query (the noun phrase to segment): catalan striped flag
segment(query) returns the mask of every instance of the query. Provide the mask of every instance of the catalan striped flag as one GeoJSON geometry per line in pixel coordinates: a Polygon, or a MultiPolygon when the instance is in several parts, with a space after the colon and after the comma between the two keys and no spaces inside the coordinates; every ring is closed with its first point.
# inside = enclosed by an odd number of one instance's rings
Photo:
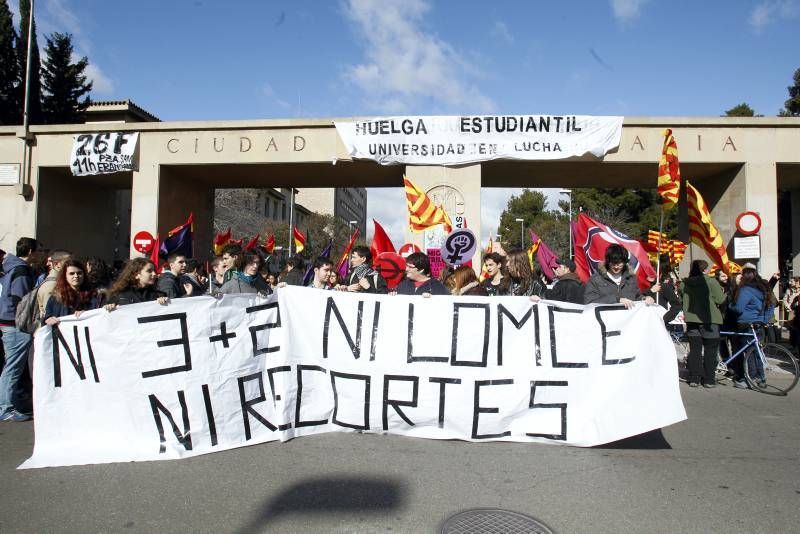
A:
{"type": "Polygon", "coordinates": [[[689,229],[691,241],[703,248],[713,264],[721,265],[725,273],[730,271],[730,262],[728,258],[726,248],[721,235],[712,220],[708,207],[699,191],[687,181],[687,196],[689,229]]]}
{"type": "Polygon", "coordinates": [[[652,260],[657,261],[661,255],[667,254],[671,265],[676,265],[680,263],[684,257],[687,245],[679,240],[671,240],[667,235],[651,229],[648,233],[648,239],[645,247],[652,260]],[[659,236],[660,238],[660,249],[659,246],[659,236]]]}
{"type": "Polygon", "coordinates": [[[663,200],[663,206],[667,209],[674,207],[678,203],[681,181],[677,145],[670,128],[663,131],[665,137],[658,169],[658,192],[663,200]]]}
{"type": "Polygon", "coordinates": [[[434,205],[430,198],[410,180],[404,176],[404,185],[406,196],[409,215],[409,227],[414,232],[421,232],[428,228],[442,223],[446,232],[452,232],[452,224],[446,212],[443,207],[434,205]]]}

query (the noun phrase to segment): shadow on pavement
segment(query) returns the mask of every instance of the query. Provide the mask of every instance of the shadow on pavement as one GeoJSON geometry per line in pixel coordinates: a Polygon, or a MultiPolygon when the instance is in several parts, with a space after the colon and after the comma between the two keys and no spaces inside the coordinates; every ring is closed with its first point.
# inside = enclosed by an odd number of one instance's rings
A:
{"type": "Polygon", "coordinates": [[[671,445],[667,441],[664,436],[661,429],[657,429],[645,433],[595,447],[595,449],[643,449],[647,450],[666,449],[672,449],[671,445]]]}
{"type": "Polygon", "coordinates": [[[403,506],[406,495],[398,480],[357,477],[330,477],[303,481],[290,486],[268,501],[248,525],[239,530],[239,534],[247,534],[267,531],[269,524],[281,515],[298,514],[316,514],[337,512],[352,513],[385,513],[403,506]]]}

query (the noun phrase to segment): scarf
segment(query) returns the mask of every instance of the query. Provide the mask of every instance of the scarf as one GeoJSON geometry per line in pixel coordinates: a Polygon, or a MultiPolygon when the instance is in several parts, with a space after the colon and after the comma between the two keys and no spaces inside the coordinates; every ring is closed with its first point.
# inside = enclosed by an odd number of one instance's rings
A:
{"type": "Polygon", "coordinates": [[[246,275],[245,273],[238,271],[234,271],[234,275],[241,281],[251,286],[253,286],[258,275],[258,272],[254,275],[246,275]]]}

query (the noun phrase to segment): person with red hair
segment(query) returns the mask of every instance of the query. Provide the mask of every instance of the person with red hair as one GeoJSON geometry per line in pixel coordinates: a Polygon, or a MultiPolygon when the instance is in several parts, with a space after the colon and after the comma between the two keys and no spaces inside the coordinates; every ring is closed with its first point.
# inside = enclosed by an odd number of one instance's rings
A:
{"type": "Polygon", "coordinates": [[[88,283],[85,266],[77,260],[69,259],[64,261],[56,279],[54,289],[46,304],[42,323],[53,326],[60,322],[60,317],[71,315],[79,316],[82,311],[98,308],[99,304],[97,293],[88,283]]]}

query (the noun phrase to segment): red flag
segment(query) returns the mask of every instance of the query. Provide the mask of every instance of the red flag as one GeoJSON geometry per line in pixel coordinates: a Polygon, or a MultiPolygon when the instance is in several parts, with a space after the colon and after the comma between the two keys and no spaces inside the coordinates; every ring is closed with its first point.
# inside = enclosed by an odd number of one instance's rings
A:
{"type": "Polygon", "coordinates": [[[640,242],[589,217],[581,211],[574,229],[574,243],[576,272],[584,283],[605,262],[605,251],[610,244],[616,243],[627,249],[630,255],[629,266],[637,276],[639,288],[646,291],[652,284],[648,279],[656,280],[656,273],[650,263],[646,250],[640,242]]]}
{"type": "Polygon", "coordinates": [[[244,250],[249,250],[255,248],[260,238],[260,234],[257,234],[254,238],[243,247],[244,250]]]}
{"type": "Polygon", "coordinates": [[[156,271],[157,273],[160,261],[159,257],[161,245],[160,235],[158,233],[156,236],[154,245],[152,250],[150,259],[156,267],[156,271]]]}
{"type": "Polygon", "coordinates": [[[381,225],[373,218],[374,230],[373,240],[370,248],[372,254],[373,262],[377,260],[379,254],[386,252],[396,252],[395,248],[391,240],[381,225]]]}
{"type": "Polygon", "coordinates": [[[274,253],[275,245],[275,239],[274,234],[270,234],[266,240],[265,244],[262,248],[269,254],[273,254],[274,253]]]}
{"type": "Polygon", "coordinates": [[[220,255],[224,246],[230,242],[232,236],[231,233],[231,228],[229,227],[226,232],[217,234],[214,239],[213,245],[214,255],[220,255]]]}

